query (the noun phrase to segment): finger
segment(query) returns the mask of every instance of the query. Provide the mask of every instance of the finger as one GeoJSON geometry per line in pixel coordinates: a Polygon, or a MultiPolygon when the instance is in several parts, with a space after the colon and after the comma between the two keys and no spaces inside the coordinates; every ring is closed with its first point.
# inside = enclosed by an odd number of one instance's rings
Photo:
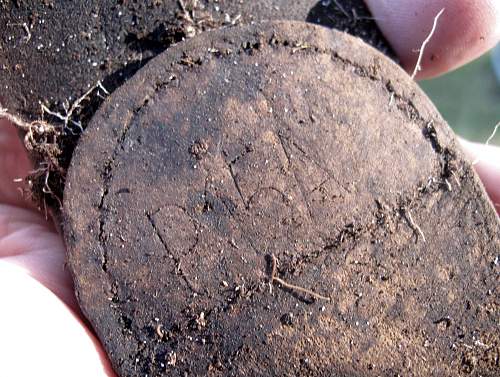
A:
{"type": "Polygon", "coordinates": [[[421,66],[422,70],[417,78],[421,79],[436,76],[458,67],[476,58],[494,46],[500,41],[500,1],[495,0],[365,0],[382,31],[398,55],[405,69],[410,72],[415,68],[419,50],[423,42],[431,31],[434,19],[441,9],[446,9],[438,21],[437,27],[429,43],[425,48],[421,66]]]}
{"type": "Polygon", "coordinates": [[[32,207],[32,204],[23,197],[23,182],[16,182],[25,178],[29,173],[32,167],[24,147],[21,141],[18,133],[14,126],[4,119],[0,119],[0,203],[15,205],[17,206],[32,207]]]}
{"type": "Polygon", "coordinates": [[[55,377],[82,376],[110,377],[114,375],[102,348],[92,334],[85,326],[80,319],[49,291],[25,274],[19,273],[0,261],[0,300],[2,307],[0,314],[0,353],[2,361],[0,365],[0,376],[51,376],[55,377]]]}
{"type": "Polygon", "coordinates": [[[461,143],[465,152],[475,164],[474,166],[484,185],[497,211],[500,216],[500,147],[489,146],[482,144],[472,143],[461,139],[461,143]]]}

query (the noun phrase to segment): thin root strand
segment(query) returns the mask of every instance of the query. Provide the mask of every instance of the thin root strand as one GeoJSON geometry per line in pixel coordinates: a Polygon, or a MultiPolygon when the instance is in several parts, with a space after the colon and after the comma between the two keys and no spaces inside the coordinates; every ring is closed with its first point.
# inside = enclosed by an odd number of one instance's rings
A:
{"type": "Polygon", "coordinates": [[[272,256],[272,268],[271,275],[270,279],[271,283],[276,283],[287,289],[306,294],[320,300],[331,301],[331,298],[319,294],[311,290],[295,285],[288,283],[282,279],[277,276],[277,259],[273,253],[272,256]]]}
{"type": "Polygon", "coordinates": [[[424,234],[422,230],[418,224],[413,220],[411,213],[408,209],[406,212],[406,213],[408,220],[412,228],[421,236],[424,243],[426,243],[426,239],[424,234]]]}
{"type": "Polygon", "coordinates": [[[445,10],[445,8],[443,8],[436,16],[434,19],[433,26],[429,34],[423,42],[419,50],[419,55],[413,72],[411,76],[412,79],[415,79],[416,75],[422,70],[422,66],[421,66],[425,48],[430,41],[434,34],[436,30],[439,19],[445,10]]]}
{"type": "Polygon", "coordinates": [[[51,111],[48,107],[43,104],[41,105],[42,111],[42,120],[44,114],[48,114],[62,121],[65,129],[69,129],[68,125],[70,124],[77,127],[80,133],[83,132],[83,128],[82,123],[73,119],[73,115],[76,110],[81,108],[82,102],[89,98],[92,93],[97,89],[101,89],[106,95],[109,95],[109,91],[103,86],[103,84],[99,81],[93,86],[79,98],[70,105],[72,106],[67,105],[63,106],[65,112],[65,116],[59,112],[51,111]]]}
{"type": "MultiPolygon", "coordinates": [[[[498,131],[499,128],[500,130],[500,121],[494,128],[493,132],[492,133],[489,137],[485,143],[485,145],[489,145],[496,135],[498,131]]],[[[472,163],[472,165],[477,165],[481,160],[481,158],[476,158],[472,163]]]]}

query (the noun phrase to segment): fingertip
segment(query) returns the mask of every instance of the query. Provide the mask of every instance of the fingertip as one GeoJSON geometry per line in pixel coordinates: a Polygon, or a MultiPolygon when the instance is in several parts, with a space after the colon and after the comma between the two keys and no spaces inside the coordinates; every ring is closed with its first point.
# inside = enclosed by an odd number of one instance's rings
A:
{"type": "Polygon", "coordinates": [[[417,76],[418,79],[430,78],[454,69],[478,57],[500,42],[500,2],[496,0],[406,0],[395,1],[391,0],[365,0],[382,31],[398,55],[404,68],[410,73],[416,65],[420,49],[424,40],[429,36],[435,19],[439,12],[444,9],[442,16],[438,20],[435,31],[424,51],[420,72],[417,76]]]}
{"type": "Polygon", "coordinates": [[[473,163],[474,167],[480,178],[485,188],[497,211],[500,216],[500,147],[475,143],[460,139],[460,142],[465,153],[473,163]]]}

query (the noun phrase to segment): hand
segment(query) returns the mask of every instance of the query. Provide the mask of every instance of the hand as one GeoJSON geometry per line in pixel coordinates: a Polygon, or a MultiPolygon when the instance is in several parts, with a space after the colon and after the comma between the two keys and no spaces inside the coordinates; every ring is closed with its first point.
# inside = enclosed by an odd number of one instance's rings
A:
{"type": "Polygon", "coordinates": [[[500,2],[495,0],[365,0],[380,28],[399,57],[404,68],[411,73],[415,67],[420,47],[430,32],[435,18],[440,11],[444,9],[443,15],[439,18],[435,32],[426,47],[422,61],[422,71],[417,75],[418,79],[430,78],[454,69],[475,59],[500,42],[500,2]]]}
{"type": "MultiPolygon", "coordinates": [[[[79,311],[72,288],[71,278],[64,265],[65,253],[62,239],[50,221],[46,221],[19,192],[20,186],[13,181],[26,176],[31,166],[14,127],[6,122],[0,120],[0,334],[0,376],[114,376],[104,352],[79,311]]],[[[433,19],[440,9],[446,8],[437,31],[424,56],[423,69],[419,77],[427,77],[443,73],[462,64],[484,52],[499,40],[500,24],[500,4],[495,0],[402,0],[398,2],[390,0],[367,0],[382,29],[409,71],[413,69],[416,56],[413,50],[419,48],[431,27],[433,19]],[[432,53],[436,58],[430,60],[432,53]]],[[[480,162],[475,166],[495,204],[500,202],[500,148],[482,146],[464,142],[464,147],[475,157],[480,155],[480,162]]]]}
{"type": "Polygon", "coordinates": [[[62,239],[53,226],[23,198],[14,179],[26,176],[31,167],[23,146],[14,127],[0,119],[0,356],[0,376],[80,376],[84,377],[113,376],[104,352],[88,327],[79,311],[73,291],[71,279],[64,265],[65,252],[62,239]]]}

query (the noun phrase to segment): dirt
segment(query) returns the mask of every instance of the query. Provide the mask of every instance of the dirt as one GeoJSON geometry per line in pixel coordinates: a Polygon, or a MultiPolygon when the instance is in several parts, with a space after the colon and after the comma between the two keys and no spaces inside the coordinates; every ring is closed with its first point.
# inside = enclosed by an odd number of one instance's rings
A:
{"type": "Polygon", "coordinates": [[[28,148],[37,150],[33,157],[37,164],[38,173],[28,179],[35,201],[59,210],[66,173],[75,146],[81,132],[109,92],[113,92],[151,59],[174,44],[211,29],[249,23],[266,19],[283,19],[306,20],[342,30],[359,36],[383,52],[394,56],[363,2],[359,0],[318,1],[312,0],[263,0],[259,1],[209,0],[88,1],[18,0],[0,0],[0,104],[12,113],[30,121],[44,119],[60,128],[56,135],[55,146],[46,144],[47,139],[54,140],[53,135],[36,134],[28,148]],[[71,106],[83,96],[83,101],[70,112],[71,106]],[[41,109],[42,105],[60,116],[54,116],[41,109]],[[98,83],[103,85],[84,95],[98,83]],[[67,117],[65,122],[60,117],[67,117]]]}
{"type": "Polygon", "coordinates": [[[357,39],[308,24],[285,22],[222,29],[206,33],[168,49],[113,93],[95,115],[75,150],[65,191],[64,232],[78,300],[120,376],[470,376],[499,376],[499,284],[500,222],[469,162],[464,157],[452,132],[422,91],[398,66],[357,39]]]}

